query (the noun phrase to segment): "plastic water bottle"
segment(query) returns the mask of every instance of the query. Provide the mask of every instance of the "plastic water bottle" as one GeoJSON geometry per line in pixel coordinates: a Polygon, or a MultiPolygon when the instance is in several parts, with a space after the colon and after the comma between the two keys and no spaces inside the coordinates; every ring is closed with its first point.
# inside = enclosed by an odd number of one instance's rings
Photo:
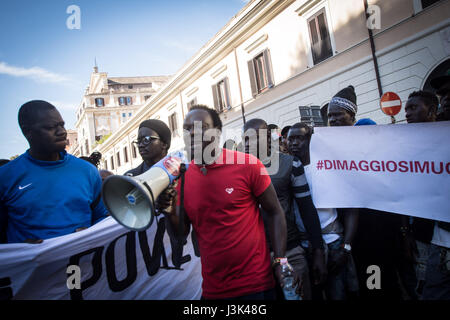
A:
{"type": "Polygon", "coordinates": [[[296,293],[296,288],[294,285],[294,274],[292,266],[288,263],[287,258],[283,258],[281,259],[280,260],[281,270],[283,278],[283,292],[286,300],[302,300],[299,294],[296,293]]]}

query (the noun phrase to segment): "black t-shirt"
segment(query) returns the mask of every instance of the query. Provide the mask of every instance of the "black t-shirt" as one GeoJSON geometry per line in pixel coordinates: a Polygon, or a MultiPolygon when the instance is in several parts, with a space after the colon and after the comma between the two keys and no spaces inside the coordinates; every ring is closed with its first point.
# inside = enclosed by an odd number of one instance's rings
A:
{"type": "MultiPolygon", "coordinates": [[[[270,175],[271,180],[277,194],[278,199],[286,217],[287,233],[287,244],[286,249],[289,250],[299,245],[301,241],[301,234],[297,226],[292,206],[292,202],[295,197],[300,198],[310,196],[310,190],[304,173],[304,169],[300,160],[293,156],[278,152],[276,155],[278,156],[278,170],[274,173],[270,175]]],[[[261,210],[265,226],[267,226],[267,213],[261,210]]],[[[273,161],[265,165],[268,169],[269,175],[271,172],[270,165],[274,165],[273,161]]],[[[267,227],[266,228],[266,237],[270,246],[267,227]]]]}
{"type": "Polygon", "coordinates": [[[147,170],[151,168],[143,161],[138,167],[131,169],[124,174],[124,175],[129,176],[136,176],[141,174],[147,171],[147,170]]]}

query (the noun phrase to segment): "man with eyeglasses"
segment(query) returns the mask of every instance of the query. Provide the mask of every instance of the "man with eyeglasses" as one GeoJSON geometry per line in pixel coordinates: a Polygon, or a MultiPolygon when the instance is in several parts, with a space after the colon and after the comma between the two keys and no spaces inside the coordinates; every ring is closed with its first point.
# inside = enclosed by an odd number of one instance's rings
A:
{"type": "Polygon", "coordinates": [[[167,125],[163,121],[155,119],[150,119],[142,122],[139,127],[137,140],[132,142],[137,146],[143,161],[139,166],[126,172],[125,175],[132,176],[136,176],[145,172],[160,160],[166,156],[171,143],[171,132],[167,125]]]}

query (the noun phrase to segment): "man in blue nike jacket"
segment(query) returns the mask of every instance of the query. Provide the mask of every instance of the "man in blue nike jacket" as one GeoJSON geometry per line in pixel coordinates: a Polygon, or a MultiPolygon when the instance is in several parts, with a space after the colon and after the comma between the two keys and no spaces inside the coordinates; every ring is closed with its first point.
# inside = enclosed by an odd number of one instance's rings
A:
{"type": "Polygon", "coordinates": [[[80,229],[87,228],[106,217],[108,213],[101,199],[101,179],[96,167],[65,152],[67,135],[62,117],[53,105],[45,101],[33,100],[21,106],[18,117],[20,127],[30,146],[28,150],[17,158],[0,168],[0,239],[6,239],[7,243],[30,242],[35,242],[72,233],[80,229]]]}

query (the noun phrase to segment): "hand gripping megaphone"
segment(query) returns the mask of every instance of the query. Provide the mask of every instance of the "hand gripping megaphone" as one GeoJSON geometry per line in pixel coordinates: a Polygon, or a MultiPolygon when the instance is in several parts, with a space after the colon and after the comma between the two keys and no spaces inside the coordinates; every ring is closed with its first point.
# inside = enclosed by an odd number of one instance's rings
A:
{"type": "Polygon", "coordinates": [[[177,151],[169,155],[162,159],[143,174],[133,177],[116,175],[110,176],[104,181],[102,188],[102,198],[105,205],[114,219],[127,228],[138,231],[145,230],[152,224],[155,214],[155,201],[161,192],[169,186],[180,174],[180,167],[183,162],[187,168],[187,163],[186,158],[182,152],[177,151]]]}

